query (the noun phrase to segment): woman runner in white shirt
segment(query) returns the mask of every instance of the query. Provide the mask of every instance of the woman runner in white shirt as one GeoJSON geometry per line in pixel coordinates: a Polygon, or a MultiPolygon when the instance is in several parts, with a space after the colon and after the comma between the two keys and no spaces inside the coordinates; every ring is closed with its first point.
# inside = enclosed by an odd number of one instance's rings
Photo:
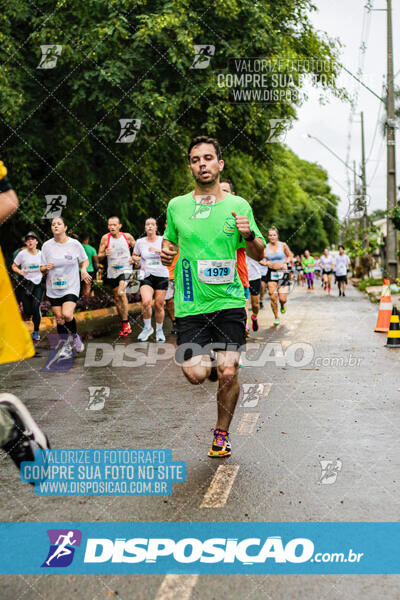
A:
{"type": "Polygon", "coordinates": [[[22,302],[24,314],[28,317],[32,316],[33,326],[34,330],[32,336],[33,341],[40,341],[39,329],[41,320],[40,305],[43,294],[42,283],[42,274],[40,270],[41,262],[41,252],[37,249],[38,239],[35,233],[31,231],[25,237],[26,249],[21,250],[15,258],[11,267],[13,271],[23,277],[21,284],[21,290],[20,295],[22,302]]]}
{"type": "Polygon", "coordinates": [[[319,260],[320,267],[322,268],[322,278],[324,286],[324,291],[328,291],[329,295],[331,294],[331,279],[334,267],[334,260],[332,255],[330,255],[328,248],[325,248],[323,254],[319,260]]]}
{"type": "Polygon", "coordinates": [[[168,287],[169,272],[167,267],[163,266],[160,258],[161,246],[163,237],[157,234],[157,221],[153,218],[148,218],[145,223],[146,236],[137,240],[134,248],[133,255],[136,265],[140,264],[140,269],[138,278],[140,279],[140,290],[142,301],[142,311],[144,323],[144,327],[138,338],[139,341],[147,341],[154,331],[151,325],[152,305],[153,295],[155,300],[156,341],[160,343],[165,342],[165,336],[163,332],[164,310],[164,306],[165,298],[168,287]]]}
{"type": "Polygon", "coordinates": [[[52,219],[51,227],[54,237],[43,244],[41,259],[41,272],[46,275],[46,294],[50,302],[57,324],[57,334],[72,335],[72,348],[77,352],[83,351],[84,347],[78,333],[74,313],[75,307],[79,297],[80,285],[80,279],[87,283],[91,283],[91,276],[86,272],[89,262],[85,251],[80,242],[67,236],[67,227],[63,217],[57,217],[52,219]],[[79,273],[79,266],[82,271],[79,273]]]}

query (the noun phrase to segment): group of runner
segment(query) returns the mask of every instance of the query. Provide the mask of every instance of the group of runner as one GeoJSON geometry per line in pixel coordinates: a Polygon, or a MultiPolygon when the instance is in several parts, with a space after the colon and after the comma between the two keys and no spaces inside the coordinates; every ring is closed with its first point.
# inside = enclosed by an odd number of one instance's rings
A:
{"type": "MultiPolygon", "coordinates": [[[[277,227],[270,227],[266,242],[255,221],[252,210],[247,201],[234,193],[231,182],[219,179],[224,166],[218,141],[205,135],[193,139],[188,150],[189,168],[195,182],[194,190],[169,201],[164,236],[158,233],[156,219],[148,218],[145,223],[145,236],[137,240],[129,233],[123,232],[119,217],[113,216],[108,219],[108,232],[102,236],[97,254],[86,238],[86,248],[77,240],[67,235],[67,222],[61,217],[53,218],[51,225],[53,237],[44,243],[41,250],[37,249],[38,237],[31,231],[25,238],[26,246],[15,258],[11,268],[25,280],[22,289],[24,313],[33,317],[34,327],[33,340],[39,340],[40,300],[41,278],[45,277],[47,295],[57,322],[57,332],[68,336],[73,350],[80,352],[84,348],[77,329],[74,313],[80,292],[89,295],[96,266],[107,261],[103,280],[111,289],[121,323],[120,336],[127,336],[132,332],[128,316],[127,288],[134,282],[139,283],[142,303],[143,328],[138,337],[139,341],[147,341],[154,333],[152,325],[152,303],[154,299],[155,324],[155,340],[160,343],[166,341],[163,329],[165,302],[177,337],[177,350],[185,377],[194,385],[202,384],[207,379],[218,381],[217,400],[217,419],[209,457],[222,457],[231,455],[229,428],[239,394],[238,374],[240,349],[244,347],[250,327],[256,332],[259,328],[258,317],[264,294],[268,291],[275,326],[280,324],[280,314],[286,313],[288,294],[294,273],[305,273],[308,289],[313,289],[315,261],[307,249],[300,263],[286,243],[280,241],[277,227]]],[[[347,268],[342,247],[338,257],[333,260],[326,249],[321,261],[326,288],[330,290],[330,269],[336,269],[336,278],[345,286],[340,269],[347,268]]]]}
{"type": "Polygon", "coordinates": [[[341,244],[338,248],[338,254],[334,256],[330,253],[329,249],[325,248],[323,254],[317,259],[312,256],[306,249],[304,255],[296,257],[293,263],[293,271],[297,282],[302,286],[307,285],[307,292],[314,290],[314,275],[317,273],[321,279],[321,286],[330,296],[332,288],[332,278],[333,274],[339,290],[339,296],[345,296],[345,291],[347,283],[347,274],[349,270],[350,260],[345,252],[344,248],[341,244]]]}

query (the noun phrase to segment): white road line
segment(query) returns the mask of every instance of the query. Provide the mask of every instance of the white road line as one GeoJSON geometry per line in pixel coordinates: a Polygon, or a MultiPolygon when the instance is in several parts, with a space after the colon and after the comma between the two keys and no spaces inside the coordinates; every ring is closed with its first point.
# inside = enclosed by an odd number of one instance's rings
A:
{"type": "Polygon", "coordinates": [[[215,473],[213,478],[201,504],[199,508],[217,508],[225,506],[233,484],[239,469],[239,465],[220,465],[215,473]]]}
{"type": "Polygon", "coordinates": [[[273,383],[271,382],[267,382],[269,383],[263,383],[262,385],[264,386],[263,393],[263,397],[266,398],[271,390],[273,383]]]}
{"type": "Polygon", "coordinates": [[[238,434],[243,435],[251,434],[253,432],[260,414],[261,413],[245,413],[242,418],[238,425],[237,432],[238,434]]]}
{"type": "Polygon", "coordinates": [[[179,597],[179,600],[189,600],[190,597],[199,577],[197,574],[169,574],[164,577],[155,599],[156,600],[175,600],[179,597]]]}

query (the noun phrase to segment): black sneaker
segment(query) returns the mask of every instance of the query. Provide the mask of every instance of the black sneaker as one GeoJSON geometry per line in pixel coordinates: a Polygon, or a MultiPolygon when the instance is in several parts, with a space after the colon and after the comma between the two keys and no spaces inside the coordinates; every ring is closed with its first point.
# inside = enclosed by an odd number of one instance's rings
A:
{"type": "Polygon", "coordinates": [[[345,292],[344,293],[343,291],[342,296],[345,297],[345,292]]]}
{"type": "Polygon", "coordinates": [[[341,290],[340,289],[339,292],[339,298],[342,294],[341,290]]]}
{"type": "Polygon", "coordinates": [[[47,436],[41,430],[34,420],[26,406],[15,395],[8,393],[2,393],[0,396],[0,407],[6,408],[9,415],[14,422],[11,440],[1,447],[10,457],[14,462],[18,469],[23,461],[34,461],[34,454],[36,449],[48,449],[50,446],[47,436]]]}
{"type": "Polygon", "coordinates": [[[209,380],[213,382],[216,382],[218,379],[217,369],[214,365],[213,367],[212,365],[210,374],[208,377],[209,380]]]}

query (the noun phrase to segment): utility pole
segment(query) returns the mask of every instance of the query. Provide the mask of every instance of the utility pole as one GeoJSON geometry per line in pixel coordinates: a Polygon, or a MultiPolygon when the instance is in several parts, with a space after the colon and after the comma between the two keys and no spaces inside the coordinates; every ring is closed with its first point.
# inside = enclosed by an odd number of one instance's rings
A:
{"type": "Polygon", "coordinates": [[[392,26],[392,11],[391,0],[387,0],[387,121],[386,125],[387,129],[387,224],[386,251],[386,257],[387,273],[390,280],[396,279],[398,274],[398,235],[390,216],[391,211],[395,208],[397,203],[396,196],[396,174],[395,151],[395,125],[394,92],[393,59],[392,26]]]}
{"type": "MultiPolygon", "coordinates": [[[[357,183],[356,166],[356,162],[357,161],[353,160],[353,175],[354,197],[354,204],[356,208],[357,206],[357,198],[359,194],[357,183]]],[[[359,238],[359,220],[357,216],[357,211],[355,211],[354,218],[354,228],[355,238],[357,242],[359,238]]]]}
{"type": "Polygon", "coordinates": [[[367,189],[366,176],[365,153],[364,124],[364,115],[361,111],[361,151],[362,156],[361,165],[361,177],[362,183],[361,192],[362,200],[361,205],[363,213],[362,214],[363,239],[363,248],[366,249],[368,245],[368,235],[367,230],[368,226],[367,209],[367,189]]]}

